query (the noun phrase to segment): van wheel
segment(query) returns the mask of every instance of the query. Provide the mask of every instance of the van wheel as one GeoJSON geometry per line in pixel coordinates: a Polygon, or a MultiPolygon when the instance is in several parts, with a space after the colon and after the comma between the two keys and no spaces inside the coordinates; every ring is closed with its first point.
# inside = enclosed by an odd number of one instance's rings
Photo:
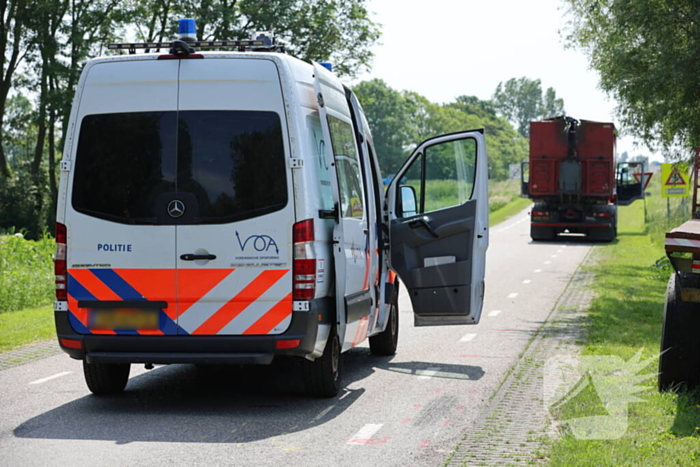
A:
{"type": "Polygon", "coordinates": [[[328,398],[336,396],[340,390],[342,379],[342,365],[341,344],[335,326],[334,326],[328,339],[323,355],[313,361],[303,360],[303,378],[306,392],[309,396],[328,398]]]}
{"type": "Polygon", "coordinates": [[[398,294],[399,285],[398,280],[395,285],[389,312],[389,316],[386,328],[382,333],[369,337],[369,342],[371,353],[378,356],[390,356],[395,354],[397,349],[399,330],[399,309],[398,302],[399,292],[398,294]]]}
{"type": "Polygon", "coordinates": [[[88,387],[93,394],[102,395],[117,394],[123,392],[128,381],[130,370],[130,364],[112,364],[88,363],[83,359],[83,367],[85,379],[88,387]]]}
{"type": "Polygon", "coordinates": [[[658,383],[660,391],[669,391],[684,384],[691,388],[697,387],[700,383],[700,342],[697,338],[697,331],[700,327],[700,312],[693,303],[681,301],[680,284],[682,279],[679,274],[673,273],[668,283],[664,313],[659,363],[659,370],[658,383]]]}

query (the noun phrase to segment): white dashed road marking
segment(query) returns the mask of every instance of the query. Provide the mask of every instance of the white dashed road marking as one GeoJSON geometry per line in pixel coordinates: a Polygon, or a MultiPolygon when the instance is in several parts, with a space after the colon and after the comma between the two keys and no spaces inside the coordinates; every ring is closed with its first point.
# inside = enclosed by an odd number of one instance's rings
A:
{"type": "Polygon", "coordinates": [[[421,374],[422,375],[417,378],[420,379],[424,379],[426,380],[431,378],[440,371],[441,367],[430,367],[426,370],[422,371],[419,370],[421,374]]]}
{"type": "Polygon", "coordinates": [[[468,342],[472,340],[476,337],[476,334],[465,334],[460,340],[460,342],[468,342]]]}
{"type": "Polygon", "coordinates": [[[536,273],[541,273],[542,271],[541,269],[537,269],[532,272],[536,273]]]}
{"type": "Polygon", "coordinates": [[[492,310],[488,315],[489,317],[493,317],[498,316],[501,312],[501,310],[492,310]]]}
{"type": "Polygon", "coordinates": [[[57,378],[73,373],[72,371],[65,371],[67,372],[63,372],[44,378],[28,383],[28,384],[32,385],[36,384],[40,384],[57,378]]]}
{"type": "Polygon", "coordinates": [[[507,297],[507,298],[511,299],[509,298],[514,298],[518,296],[518,293],[510,293],[507,297]]]}
{"type": "Polygon", "coordinates": [[[553,255],[550,257],[554,258],[557,258],[557,255],[553,255]]]}
{"type": "Polygon", "coordinates": [[[527,279],[529,280],[523,280],[522,284],[523,282],[523,284],[527,284],[531,283],[531,280],[527,279]]]}
{"type": "Polygon", "coordinates": [[[373,435],[380,430],[383,424],[367,424],[360,429],[346,444],[367,444],[367,441],[372,438],[373,435]]]}
{"type": "Polygon", "coordinates": [[[546,265],[551,264],[551,261],[545,261],[544,264],[546,265]]]}

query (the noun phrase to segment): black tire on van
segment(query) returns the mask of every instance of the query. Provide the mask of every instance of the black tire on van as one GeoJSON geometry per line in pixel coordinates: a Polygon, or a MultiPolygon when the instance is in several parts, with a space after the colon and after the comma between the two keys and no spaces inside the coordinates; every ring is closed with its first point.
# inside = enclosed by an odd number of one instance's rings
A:
{"type": "Polygon", "coordinates": [[[337,331],[335,326],[333,326],[324,350],[323,355],[313,361],[305,360],[302,361],[302,368],[305,391],[309,396],[326,398],[335,397],[338,393],[342,383],[342,379],[343,361],[341,353],[341,345],[337,331]]]}
{"type": "Polygon", "coordinates": [[[130,370],[130,364],[116,364],[88,363],[83,359],[83,367],[85,379],[88,387],[93,394],[100,395],[105,395],[122,393],[128,381],[130,370]]]}
{"type": "Polygon", "coordinates": [[[389,320],[384,331],[374,336],[369,337],[369,342],[371,353],[378,356],[390,356],[395,354],[397,349],[399,330],[399,306],[398,302],[399,294],[399,282],[396,280],[389,311],[389,320]]]}
{"type": "Polygon", "coordinates": [[[700,386],[700,341],[697,337],[697,332],[700,327],[700,311],[694,303],[684,302],[681,298],[681,278],[679,274],[673,273],[669,281],[666,294],[659,362],[658,386],[660,391],[669,391],[684,385],[690,389],[700,386]]]}

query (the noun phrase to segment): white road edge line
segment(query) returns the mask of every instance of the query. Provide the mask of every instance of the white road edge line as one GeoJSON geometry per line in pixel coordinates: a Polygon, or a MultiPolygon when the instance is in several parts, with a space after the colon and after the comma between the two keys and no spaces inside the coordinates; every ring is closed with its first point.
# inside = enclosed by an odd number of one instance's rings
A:
{"type": "Polygon", "coordinates": [[[366,444],[368,440],[372,438],[375,433],[380,430],[383,424],[367,424],[360,429],[346,444],[366,444]]]}
{"type": "Polygon", "coordinates": [[[431,378],[441,370],[441,368],[439,367],[429,367],[427,370],[421,371],[421,375],[417,378],[420,379],[426,380],[431,378]]]}
{"type": "Polygon", "coordinates": [[[315,417],[312,419],[312,423],[319,421],[321,419],[331,411],[335,406],[336,405],[331,405],[322,411],[315,417]]]}
{"type": "Polygon", "coordinates": [[[502,311],[503,310],[493,310],[487,315],[490,317],[494,317],[499,315],[502,311]]]}
{"type": "Polygon", "coordinates": [[[40,384],[57,378],[73,373],[72,371],[65,371],[60,373],[28,383],[28,384],[32,385],[36,384],[40,384]]]}
{"type": "Polygon", "coordinates": [[[518,293],[510,293],[507,297],[507,298],[511,299],[509,298],[514,298],[518,296],[518,293]]]}
{"type": "Polygon", "coordinates": [[[460,340],[460,342],[469,342],[473,340],[476,336],[478,334],[465,334],[460,340]]]}

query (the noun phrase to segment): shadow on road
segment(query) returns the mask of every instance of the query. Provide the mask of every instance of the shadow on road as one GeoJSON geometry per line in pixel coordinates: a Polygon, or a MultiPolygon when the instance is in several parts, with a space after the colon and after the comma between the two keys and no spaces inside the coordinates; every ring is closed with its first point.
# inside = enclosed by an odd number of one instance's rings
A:
{"type": "MultiPolygon", "coordinates": [[[[135,442],[245,443],[309,429],[333,420],[356,402],[365,393],[365,389],[344,389],[338,397],[331,399],[314,399],[303,396],[303,386],[297,361],[281,360],[270,366],[240,368],[226,367],[199,369],[191,365],[173,365],[160,367],[131,379],[123,395],[106,397],[85,396],[37,416],[19,425],[14,431],[15,437],[37,439],[105,440],[123,444],[135,442]]],[[[485,373],[481,367],[465,365],[440,365],[440,372],[425,373],[437,364],[422,362],[392,363],[393,357],[374,357],[369,354],[369,349],[359,348],[344,354],[345,386],[364,379],[379,370],[403,373],[407,379],[428,375],[437,378],[449,378],[467,381],[480,379],[485,373]]]]}

